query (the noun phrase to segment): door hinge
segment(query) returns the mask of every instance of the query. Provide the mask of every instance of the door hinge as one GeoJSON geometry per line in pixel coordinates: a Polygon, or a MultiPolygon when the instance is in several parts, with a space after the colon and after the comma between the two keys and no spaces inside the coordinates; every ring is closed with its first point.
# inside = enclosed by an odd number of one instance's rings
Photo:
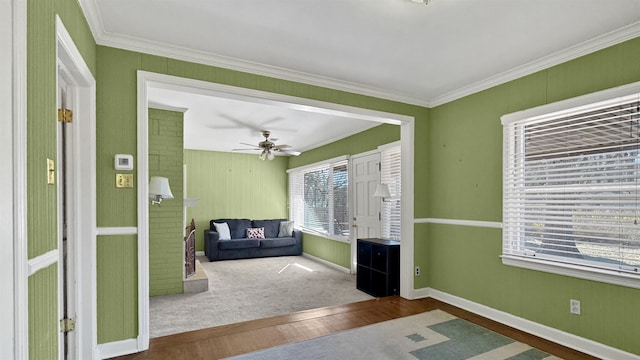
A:
{"type": "Polygon", "coordinates": [[[60,321],[60,332],[67,333],[75,330],[75,320],[71,318],[65,318],[61,320],[60,321]]]}
{"type": "Polygon", "coordinates": [[[58,109],[58,121],[62,122],[71,123],[73,117],[72,110],[68,109],[58,109]]]}

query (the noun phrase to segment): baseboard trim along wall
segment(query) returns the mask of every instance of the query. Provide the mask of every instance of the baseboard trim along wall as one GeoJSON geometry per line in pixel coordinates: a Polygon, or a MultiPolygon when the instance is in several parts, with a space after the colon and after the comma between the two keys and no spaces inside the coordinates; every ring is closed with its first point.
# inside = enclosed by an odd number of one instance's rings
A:
{"type": "Polygon", "coordinates": [[[413,290],[414,298],[421,298],[430,297],[498,322],[542,338],[594,356],[605,359],[616,359],[620,360],[629,359],[640,359],[637,355],[559,330],[532,321],[462,298],[431,288],[422,288],[413,290]]]}
{"type": "Polygon", "coordinates": [[[323,259],[322,258],[316,257],[306,253],[303,253],[302,256],[321,263],[330,267],[349,274],[351,273],[350,269],[341,266],[323,259]]]}
{"type": "Polygon", "coordinates": [[[107,359],[119,356],[135,353],[140,351],[137,338],[123,340],[101,344],[98,344],[96,358],[101,359],[107,359]]]}

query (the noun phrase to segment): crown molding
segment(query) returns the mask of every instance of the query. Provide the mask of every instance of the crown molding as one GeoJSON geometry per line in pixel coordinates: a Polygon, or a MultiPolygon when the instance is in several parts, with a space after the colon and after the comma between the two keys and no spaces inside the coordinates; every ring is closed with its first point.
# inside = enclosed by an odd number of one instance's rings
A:
{"type": "Polygon", "coordinates": [[[353,93],[430,108],[441,105],[548,68],[640,36],[640,21],[560,51],[523,65],[432,98],[428,99],[336,79],[234,58],[222,56],[178,46],[170,46],[166,44],[106,32],[96,4],[94,0],[78,0],[97,44],[132,51],[244,72],[353,93]]]}
{"type": "Polygon", "coordinates": [[[429,107],[435,107],[493,87],[569,61],[640,36],[640,20],[620,29],[610,32],[531,62],[477,82],[471,84],[434,98],[429,101],[429,107]]]}

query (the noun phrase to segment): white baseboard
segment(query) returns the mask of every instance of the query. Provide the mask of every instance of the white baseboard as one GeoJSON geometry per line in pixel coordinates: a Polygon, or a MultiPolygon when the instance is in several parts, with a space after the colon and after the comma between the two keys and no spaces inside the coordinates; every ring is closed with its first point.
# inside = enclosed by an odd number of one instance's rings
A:
{"type": "Polygon", "coordinates": [[[321,263],[330,267],[338,270],[342,272],[351,273],[350,269],[341,266],[326,260],[311,255],[303,252],[302,256],[321,263]]]}
{"type": "Polygon", "coordinates": [[[97,355],[96,353],[98,359],[107,359],[115,357],[124,355],[131,354],[142,351],[138,349],[138,343],[139,343],[137,338],[133,338],[124,340],[101,344],[98,344],[97,349],[97,355]]]}
{"type": "Polygon", "coordinates": [[[203,251],[196,251],[195,255],[198,256],[205,256],[205,252],[203,251]]]}
{"type": "Polygon", "coordinates": [[[498,310],[446,293],[430,288],[415,289],[413,294],[428,295],[416,297],[430,297],[509,326],[556,343],[603,359],[630,360],[634,359],[639,360],[640,356],[618,349],[547,326],[498,310]]]}

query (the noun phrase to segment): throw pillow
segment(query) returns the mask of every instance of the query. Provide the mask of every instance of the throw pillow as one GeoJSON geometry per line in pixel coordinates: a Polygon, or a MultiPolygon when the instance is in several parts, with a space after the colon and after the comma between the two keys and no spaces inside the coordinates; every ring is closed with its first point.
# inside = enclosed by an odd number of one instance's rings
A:
{"type": "Polygon", "coordinates": [[[265,238],[264,233],[264,228],[262,227],[260,228],[247,228],[246,233],[247,231],[247,238],[250,239],[263,239],[265,238]]]}
{"type": "Polygon", "coordinates": [[[214,223],[215,229],[217,230],[215,231],[219,233],[219,240],[230,240],[231,238],[230,234],[230,230],[227,223],[214,223]]]}
{"type": "Polygon", "coordinates": [[[294,229],[294,221],[282,221],[284,222],[280,222],[280,225],[278,237],[291,237],[294,229]]]}

